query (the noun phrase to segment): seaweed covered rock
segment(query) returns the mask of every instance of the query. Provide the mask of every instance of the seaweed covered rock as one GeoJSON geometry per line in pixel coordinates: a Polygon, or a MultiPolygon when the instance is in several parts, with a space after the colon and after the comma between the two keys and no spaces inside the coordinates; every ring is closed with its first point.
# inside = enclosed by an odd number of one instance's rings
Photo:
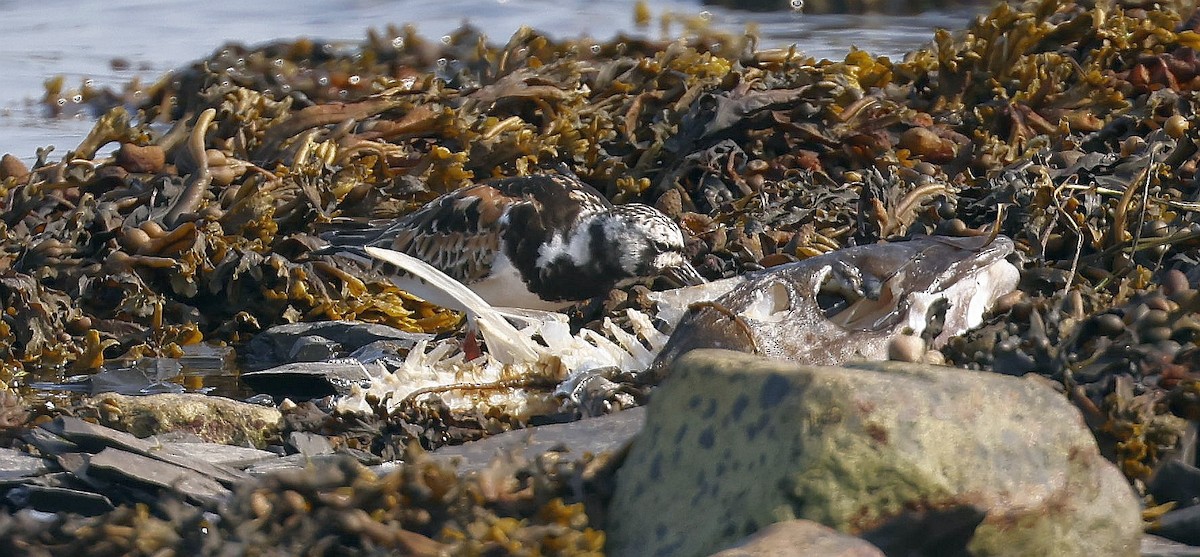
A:
{"type": "Polygon", "coordinates": [[[98,415],[102,424],[143,437],[169,432],[193,433],[208,442],[263,447],[279,434],[282,418],[280,411],[275,408],[241,402],[221,397],[198,394],[160,394],[144,396],[127,396],[114,393],[105,393],[94,398],[91,402],[98,410],[98,415]]]}
{"type": "Polygon", "coordinates": [[[775,362],[728,351],[696,350],[680,359],[649,407],[646,426],[621,470],[611,512],[608,549],[612,555],[704,555],[774,522],[796,518],[811,519],[852,535],[868,534],[918,511],[970,507],[984,513],[965,548],[975,555],[1130,555],[1136,553],[1141,530],[1138,501],[1113,465],[1104,460],[1078,413],[1061,395],[1037,381],[950,368],[897,363],[862,363],[850,369],[775,362]]]}

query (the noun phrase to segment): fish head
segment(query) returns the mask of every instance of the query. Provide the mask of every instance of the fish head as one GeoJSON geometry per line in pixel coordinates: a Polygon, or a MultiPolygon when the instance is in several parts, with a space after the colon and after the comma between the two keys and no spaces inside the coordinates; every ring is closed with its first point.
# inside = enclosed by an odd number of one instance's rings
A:
{"type": "Polygon", "coordinates": [[[934,349],[941,346],[949,339],[981,324],[985,314],[999,297],[1015,289],[1020,274],[1016,267],[1005,259],[1015,249],[1011,240],[1003,236],[958,238],[932,236],[908,241],[858,246],[751,274],[721,297],[691,305],[655,362],[654,369],[660,373],[676,358],[695,348],[722,348],[760,354],[772,358],[821,365],[837,365],[853,359],[886,359],[888,343],[901,333],[928,336],[934,349]]]}

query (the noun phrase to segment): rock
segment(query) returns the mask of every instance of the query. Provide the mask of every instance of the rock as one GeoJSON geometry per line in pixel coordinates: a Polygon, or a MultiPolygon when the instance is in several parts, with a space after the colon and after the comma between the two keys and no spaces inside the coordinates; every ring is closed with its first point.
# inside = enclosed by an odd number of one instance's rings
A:
{"type": "Polygon", "coordinates": [[[1157,519],[1148,531],[1167,539],[1192,545],[1200,545],[1200,506],[1192,506],[1168,512],[1157,519]]]}
{"type": "Polygon", "coordinates": [[[1147,483],[1148,492],[1160,503],[1172,501],[1178,502],[1180,507],[1185,507],[1200,504],[1200,468],[1183,463],[1176,460],[1171,460],[1162,463],[1147,483]]]}
{"type": "Polygon", "coordinates": [[[883,557],[884,553],[866,541],[843,534],[825,526],[808,520],[796,519],[773,524],[763,528],[731,548],[715,553],[711,557],[797,557],[814,556],[839,557],[883,557]]]}
{"type": "Polygon", "coordinates": [[[0,448],[0,480],[4,480],[41,475],[54,469],[50,462],[42,458],[36,457],[10,448],[0,448]]]}
{"type": "Polygon", "coordinates": [[[353,385],[367,385],[373,375],[380,375],[386,370],[381,363],[364,364],[351,358],[336,361],[291,363],[263,370],[242,373],[241,379],[246,385],[258,392],[304,400],[338,394],[342,395],[349,394],[353,385]]]}
{"type": "Polygon", "coordinates": [[[587,454],[596,455],[618,452],[625,448],[643,425],[645,417],[644,408],[634,408],[612,414],[565,423],[539,426],[497,434],[483,439],[454,446],[445,446],[429,454],[433,460],[457,464],[458,473],[463,474],[484,469],[495,457],[515,451],[522,451],[527,459],[533,460],[542,453],[553,451],[564,453],[569,458],[582,458],[587,454]]]}
{"type": "Polygon", "coordinates": [[[316,342],[314,337],[318,337],[334,344],[340,345],[343,350],[351,352],[376,341],[386,340],[395,341],[410,348],[420,340],[433,338],[432,335],[406,332],[389,326],[349,321],[294,323],[276,326],[256,335],[248,344],[245,353],[247,364],[251,369],[263,369],[294,361],[291,357],[296,344],[304,338],[306,343],[316,342]]]}
{"type": "Polygon", "coordinates": [[[320,362],[334,358],[341,349],[341,345],[324,337],[318,336],[304,336],[296,340],[288,354],[288,358],[294,362],[320,362]]]}
{"type": "MultiPolygon", "coordinates": [[[[114,448],[163,461],[170,464],[186,468],[215,479],[227,485],[232,485],[245,478],[245,475],[230,468],[201,461],[180,457],[163,450],[161,446],[153,444],[127,433],[72,417],[62,416],[41,427],[74,443],[88,452],[98,453],[108,448],[114,448]]],[[[79,466],[72,466],[64,462],[65,455],[58,455],[60,464],[63,468],[73,472],[79,471],[79,466]]],[[[89,464],[85,457],[83,465],[89,464]]]]}
{"type": "Polygon", "coordinates": [[[195,433],[208,442],[263,447],[278,433],[282,418],[278,409],[244,403],[221,397],[187,393],[134,396],[107,393],[92,398],[89,403],[98,409],[101,424],[130,433],[137,437],[145,437],[170,431],[183,431],[195,433]]]}
{"type": "Polygon", "coordinates": [[[277,454],[267,451],[246,447],[241,447],[212,443],[178,442],[171,442],[162,444],[164,450],[179,457],[237,468],[242,468],[265,461],[280,458],[277,454]]]}
{"type": "Polygon", "coordinates": [[[193,502],[213,508],[224,498],[228,496],[230,492],[216,480],[189,468],[131,452],[108,447],[87,459],[88,474],[103,479],[120,483],[132,481],[171,491],[193,502]]]}
{"type": "Polygon", "coordinates": [[[335,452],[334,448],[327,438],[321,435],[311,432],[293,431],[288,436],[287,443],[299,453],[308,456],[331,454],[335,452]]]}
{"type": "Polygon", "coordinates": [[[311,456],[298,453],[258,463],[246,469],[245,472],[252,477],[259,477],[285,470],[302,470],[312,467],[320,469],[335,466],[349,458],[346,454],[324,454],[311,456]]]}
{"type": "Polygon", "coordinates": [[[1139,504],[1118,470],[1102,457],[1076,409],[1062,396],[1038,382],[996,374],[897,362],[871,362],[840,368],[776,362],[728,351],[698,350],[675,363],[669,379],[655,392],[647,412],[647,423],[619,472],[608,531],[610,555],[704,555],[775,522],[796,518],[813,520],[853,535],[867,533],[905,515],[905,510],[974,507],[986,514],[966,546],[973,555],[1133,555],[1137,551],[1141,530],[1139,504]]]}
{"type": "Polygon", "coordinates": [[[21,486],[9,491],[6,496],[11,503],[18,507],[29,508],[44,512],[57,513],[68,512],[88,516],[93,516],[112,511],[115,507],[109,499],[102,495],[86,491],[61,487],[43,486],[30,484],[21,486]]]}

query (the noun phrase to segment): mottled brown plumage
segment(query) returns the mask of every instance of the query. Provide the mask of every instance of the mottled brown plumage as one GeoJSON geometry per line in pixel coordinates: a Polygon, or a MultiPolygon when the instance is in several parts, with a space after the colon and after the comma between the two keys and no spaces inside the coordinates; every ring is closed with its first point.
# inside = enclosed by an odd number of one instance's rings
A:
{"type": "MultiPolygon", "coordinates": [[[[677,225],[652,207],[636,204],[613,206],[604,196],[575,177],[554,173],[501,179],[469,186],[439,197],[417,211],[398,220],[363,230],[336,232],[325,236],[337,247],[350,248],[368,246],[388,248],[415,256],[470,287],[493,305],[542,309],[556,309],[573,302],[604,294],[622,280],[651,276],[667,269],[681,269],[680,275],[702,281],[683,256],[683,234],[677,225]]],[[[443,302],[407,277],[396,276],[398,285],[439,304],[443,302]]]]}

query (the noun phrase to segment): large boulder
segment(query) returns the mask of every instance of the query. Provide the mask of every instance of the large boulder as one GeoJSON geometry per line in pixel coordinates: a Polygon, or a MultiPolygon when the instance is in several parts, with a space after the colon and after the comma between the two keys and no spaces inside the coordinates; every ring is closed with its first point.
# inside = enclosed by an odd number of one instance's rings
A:
{"type": "Polygon", "coordinates": [[[1137,555],[1141,528],[1139,504],[1121,474],[1102,457],[1076,409],[1057,392],[1036,380],[936,366],[890,362],[863,363],[848,367],[807,366],[721,350],[697,350],[679,359],[649,405],[646,426],[619,472],[608,531],[610,555],[707,555],[773,523],[802,517],[872,541],[871,532],[887,531],[880,539],[898,539],[895,527],[907,514],[958,508],[978,509],[984,518],[962,538],[972,555],[1137,555]]]}

